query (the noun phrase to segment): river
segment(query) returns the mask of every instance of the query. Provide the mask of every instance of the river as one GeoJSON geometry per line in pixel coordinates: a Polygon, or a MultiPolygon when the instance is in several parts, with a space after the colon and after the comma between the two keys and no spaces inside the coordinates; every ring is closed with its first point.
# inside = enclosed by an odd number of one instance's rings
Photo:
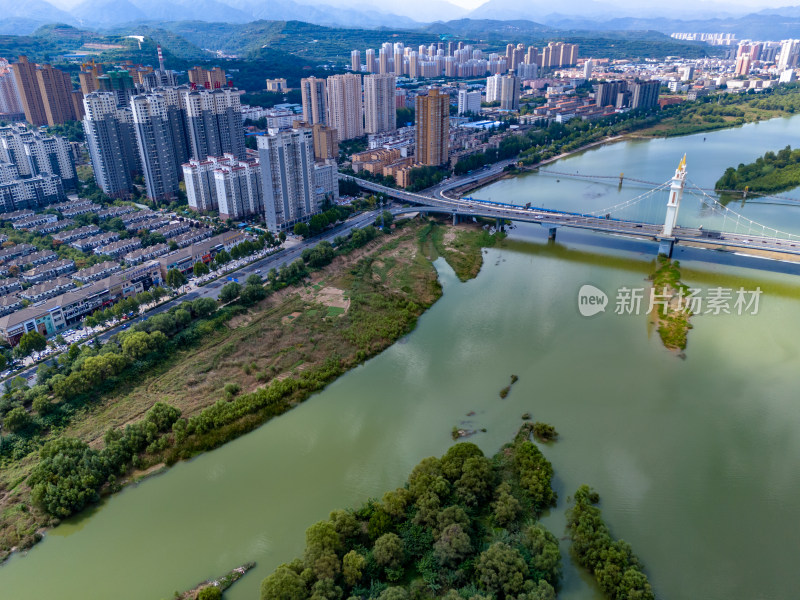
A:
{"type": "MultiPolygon", "coordinates": [[[[589,319],[578,315],[577,290],[588,282],[612,295],[621,287],[641,287],[653,264],[654,244],[564,231],[555,245],[547,243],[542,228],[528,224],[514,229],[505,247],[486,251],[484,267],[476,279],[461,284],[441,258],[436,263],[445,293],[406,338],[343,377],[300,406],[246,436],[123,491],[80,518],[62,524],[25,555],[15,555],[0,570],[0,598],[12,600],[162,599],[249,560],[259,565],[225,595],[228,600],[256,600],[262,577],[302,552],[305,528],[337,507],[354,506],[402,483],[419,459],[446,451],[454,424],[488,431],[469,438],[491,454],[513,436],[525,412],[556,427],[562,437],[543,449],[555,468],[559,505],[543,519],[559,538],[564,535],[565,500],[583,482],[600,492],[604,514],[614,534],[629,541],[642,560],[660,598],[722,600],[786,599],[800,590],[800,572],[794,564],[800,545],[794,523],[800,510],[800,474],[792,457],[800,453],[800,405],[797,401],[797,371],[800,364],[800,284],[795,266],[758,260],[754,262],[793,273],[745,269],[721,254],[718,263],[694,261],[700,251],[679,251],[685,281],[693,287],[762,288],[758,315],[701,315],[694,319],[685,361],[666,351],[645,317],[605,312],[589,319]],[[520,377],[506,400],[497,395],[512,373],[520,377]]],[[[800,130],[800,116],[687,138],[622,143],[592,150],[556,163],[559,171],[612,172],[657,182],[668,179],[685,150],[692,181],[709,188],[725,168],[793,142],[800,130]]],[[[534,174],[497,183],[473,194],[478,197],[526,202],[539,196],[552,207],[596,205],[640,192],[611,185],[534,174]]],[[[750,203],[740,209],[752,218],[800,232],[800,208],[750,203]]],[[[560,599],[593,600],[601,597],[589,578],[569,564],[564,541],[565,577],[560,599]]]]}

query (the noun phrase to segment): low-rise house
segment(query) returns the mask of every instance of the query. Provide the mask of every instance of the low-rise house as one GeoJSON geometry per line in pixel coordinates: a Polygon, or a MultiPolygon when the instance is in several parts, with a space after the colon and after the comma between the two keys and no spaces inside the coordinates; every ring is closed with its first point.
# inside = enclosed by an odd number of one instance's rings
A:
{"type": "Polygon", "coordinates": [[[134,206],[114,206],[107,209],[98,212],[98,218],[102,221],[111,219],[125,215],[129,214],[137,210],[134,206]]]}
{"type": "Polygon", "coordinates": [[[74,281],[68,277],[59,277],[54,280],[45,282],[37,285],[32,286],[18,294],[19,297],[32,303],[36,303],[55,296],[75,287],[74,281]]]}
{"type": "Polygon", "coordinates": [[[170,223],[155,230],[153,233],[157,233],[162,235],[168,239],[186,233],[191,229],[191,225],[187,222],[177,222],[175,223],[170,223]]]}
{"type": "Polygon", "coordinates": [[[186,274],[191,274],[195,263],[200,262],[209,263],[218,252],[223,249],[228,251],[235,246],[247,240],[247,236],[240,231],[229,231],[195,243],[167,254],[158,258],[161,268],[162,279],[166,279],[167,272],[172,269],[176,269],[186,274]]]}
{"type": "Polygon", "coordinates": [[[74,221],[70,219],[64,219],[38,225],[29,230],[36,234],[45,235],[57,232],[75,225],[74,221]]]}
{"type": "Polygon", "coordinates": [[[36,213],[32,210],[28,209],[22,209],[2,214],[0,214],[0,220],[6,221],[10,221],[13,223],[22,219],[33,216],[36,213]]]}
{"type": "Polygon", "coordinates": [[[208,227],[202,227],[198,228],[193,228],[188,232],[177,236],[172,240],[181,248],[188,246],[192,244],[208,238],[213,235],[213,230],[208,227]]]}
{"type": "Polygon", "coordinates": [[[25,256],[14,259],[5,263],[8,268],[16,267],[18,270],[22,270],[28,267],[33,267],[57,260],[58,256],[56,253],[50,250],[44,250],[29,254],[25,256]]]}
{"type": "Polygon", "coordinates": [[[95,225],[88,225],[61,232],[52,236],[54,241],[62,243],[70,243],[74,241],[92,236],[97,234],[101,231],[100,228],[95,225]]]}
{"type": "Polygon", "coordinates": [[[165,243],[157,244],[135,250],[125,255],[123,259],[125,263],[130,265],[137,264],[148,260],[152,260],[169,252],[169,245],[165,243]]]}
{"type": "Polygon", "coordinates": [[[17,294],[11,294],[0,297],[0,317],[13,313],[21,309],[23,305],[22,300],[17,294]]]}
{"type": "Polygon", "coordinates": [[[126,239],[112,242],[108,244],[102,245],[94,248],[94,253],[98,255],[107,255],[113,257],[120,257],[136,249],[141,247],[141,238],[136,237],[126,239]]]}
{"type": "Polygon", "coordinates": [[[54,214],[36,214],[31,216],[23,218],[13,222],[12,227],[16,230],[26,230],[31,229],[37,226],[58,221],[58,216],[54,214]]]}
{"type": "Polygon", "coordinates": [[[80,215],[94,212],[98,212],[102,210],[102,206],[95,204],[92,203],[63,209],[60,211],[63,217],[74,217],[80,215]]]}
{"type": "Polygon", "coordinates": [[[0,296],[4,296],[20,290],[22,289],[21,281],[17,278],[5,278],[0,280],[0,296]]]}
{"type": "Polygon", "coordinates": [[[17,257],[26,255],[36,251],[36,247],[30,244],[26,244],[17,244],[6,248],[0,249],[0,263],[4,263],[17,257]]]}
{"type": "Polygon", "coordinates": [[[146,231],[150,232],[160,228],[168,224],[170,220],[169,217],[159,215],[155,215],[147,219],[130,222],[125,225],[127,231],[131,232],[146,231]]]}
{"type": "Polygon", "coordinates": [[[104,278],[122,269],[122,267],[119,263],[112,261],[105,261],[79,270],[75,273],[71,275],[72,279],[84,284],[104,278]]]}
{"type": "Polygon", "coordinates": [[[67,259],[63,259],[39,266],[22,273],[21,278],[25,283],[32,284],[37,284],[71,272],[75,270],[75,264],[73,260],[67,259]]]}
{"type": "Polygon", "coordinates": [[[77,240],[71,243],[70,245],[83,252],[88,252],[99,246],[106,245],[120,239],[119,233],[115,232],[108,232],[82,239],[77,240]]]}

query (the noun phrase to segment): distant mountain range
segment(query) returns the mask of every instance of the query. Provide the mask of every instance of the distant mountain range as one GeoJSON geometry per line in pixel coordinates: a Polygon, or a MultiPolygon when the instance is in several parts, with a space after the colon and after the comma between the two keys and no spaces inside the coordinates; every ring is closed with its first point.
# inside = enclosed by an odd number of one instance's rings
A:
{"type": "Polygon", "coordinates": [[[800,6],[767,9],[759,12],[745,15],[741,6],[702,0],[673,0],[668,3],[641,3],[637,5],[602,0],[571,0],[565,3],[555,4],[549,0],[489,0],[470,12],[445,0],[409,0],[387,4],[383,11],[363,0],[204,0],[85,0],[68,10],[58,8],[45,0],[0,0],[0,34],[29,34],[43,24],[60,23],[95,29],[108,29],[130,24],[187,21],[242,24],[260,20],[275,21],[297,20],[322,25],[355,28],[375,28],[440,30],[444,35],[453,22],[461,29],[468,29],[470,20],[477,22],[476,30],[489,18],[500,24],[493,36],[514,32],[515,22],[532,22],[544,31],[653,30],[668,34],[674,31],[695,32],[730,32],[740,37],[777,39],[800,36],[800,6]]]}

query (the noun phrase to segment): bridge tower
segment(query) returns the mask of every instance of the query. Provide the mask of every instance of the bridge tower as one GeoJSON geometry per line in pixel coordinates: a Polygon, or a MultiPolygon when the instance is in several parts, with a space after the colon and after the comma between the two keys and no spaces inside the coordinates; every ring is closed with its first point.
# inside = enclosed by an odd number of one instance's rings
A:
{"type": "Polygon", "coordinates": [[[662,238],[659,253],[671,257],[674,243],[673,234],[673,230],[677,222],[678,214],[685,184],[686,174],[686,156],[685,154],[678,166],[672,179],[666,213],[665,221],[661,236],[662,238]]]}

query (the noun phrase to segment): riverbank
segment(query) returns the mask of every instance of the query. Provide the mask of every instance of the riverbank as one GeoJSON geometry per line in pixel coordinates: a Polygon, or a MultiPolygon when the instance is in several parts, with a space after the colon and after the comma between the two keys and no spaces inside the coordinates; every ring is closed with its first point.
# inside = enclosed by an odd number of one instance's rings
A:
{"type": "MultiPolygon", "coordinates": [[[[429,225],[415,220],[349,254],[341,256],[297,285],[279,291],[227,322],[224,328],[209,331],[200,344],[175,353],[156,366],[132,388],[112,391],[58,434],[59,439],[75,438],[95,449],[104,447],[107,430],[118,430],[143,419],[156,398],[179,410],[186,429],[165,434],[163,446],[138,454],[134,464],[140,472],[160,463],[170,464],[219,446],[293,407],[353,367],[376,355],[414,328],[417,318],[442,295],[436,271],[420,247],[420,232],[429,225]],[[259,396],[279,393],[280,401],[264,408],[259,396]],[[236,411],[233,418],[218,413],[223,408],[236,411]]],[[[43,529],[59,522],[32,505],[27,478],[40,459],[36,452],[0,473],[0,550],[3,558],[15,550],[27,548],[40,539],[43,529]]],[[[472,263],[479,259],[481,246],[474,242],[459,252],[479,256],[465,259],[472,263]]],[[[100,490],[103,495],[117,491],[131,477],[100,490]]]]}
{"type": "MultiPolygon", "coordinates": [[[[581,134],[585,137],[596,137],[597,133],[605,132],[601,139],[597,139],[581,145],[580,139],[568,141],[563,138],[555,138],[554,132],[541,131],[550,138],[549,146],[538,143],[524,150],[516,158],[505,161],[516,165],[521,170],[533,171],[547,164],[585,151],[594,147],[625,140],[675,137],[714,131],[796,114],[800,106],[800,90],[795,87],[780,88],[768,96],[753,98],[743,95],[728,94],[714,97],[725,99],[719,106],[711,102],[712,97],[694,102],[686,102],[663,109],[665,113],[656,117],[652,116],[629,122],[623,121],[581,134]],[[568,150],[560,153],[560,148],[567,146],[568,150]],[[648,124],[648,119],[655,122],[648,124]],[[559,153],[551,156],[554,151],[559,153]]],[[[461,195],[484,186],[488,183],[517,175],[504,173],[492,173],[485,178],[447,189],[461,195]]],[[[534,136],[532,131],[522,135],[534,136]]],[[[547,145],[547,136],[543,140],[547,145]]]]}

